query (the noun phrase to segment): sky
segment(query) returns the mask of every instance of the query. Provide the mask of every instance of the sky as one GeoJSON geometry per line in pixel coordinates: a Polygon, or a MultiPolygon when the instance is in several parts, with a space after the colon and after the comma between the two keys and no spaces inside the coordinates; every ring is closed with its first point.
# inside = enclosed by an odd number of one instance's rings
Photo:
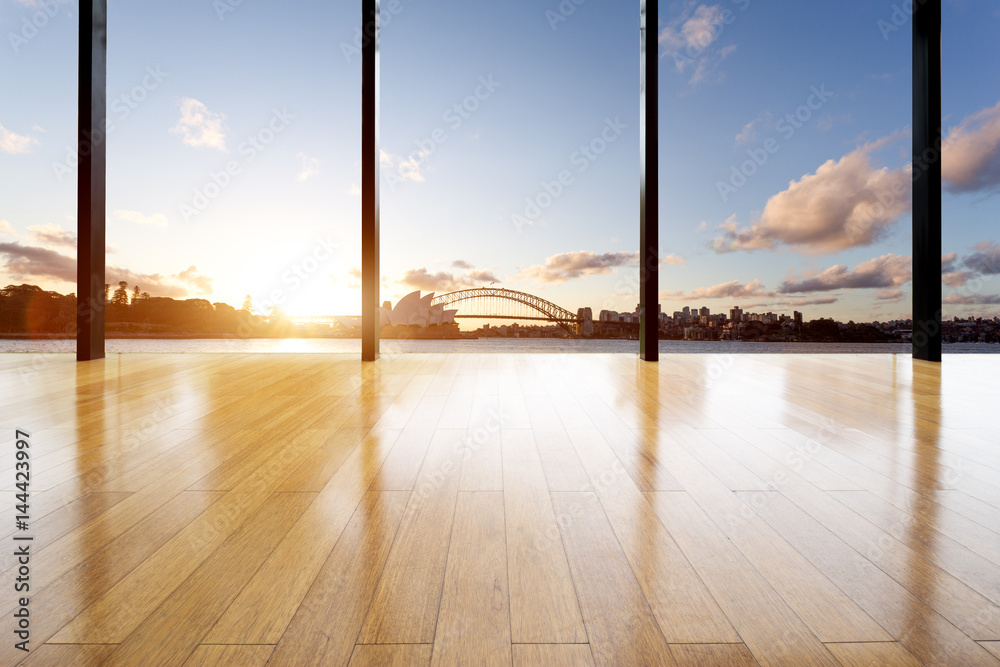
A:
{"type": "MultiPolygon", "coordinates": [[[[911,21],[898,0],[821,3],[781,0],[660,2],[660,301],[667,314],[686,306],[784,313],[862,322],[910,316],[911,21]]],[[[611,0],[383,0],[381,55],[381,299],[394,302],[412,290],[443,292],[493,284],[534,294],[569,309],[633,311],[638,301],[638,7],[611,0]]],[[[107,282],[126,281],[155,296],[210,299],[239,307],[247,294],[261,313],[276,304],[290,314],[360,314],[360,2],[214,0],[132,3],[109,1],[107,282]]],[[[0,0],[0,285],[30,283],[63,293],[75,292],[76,1],[0,0]]],[[[1000,49],[1000,10],[988,0],[943,0],[944,317],[1000,315],[1000,49]]]]}

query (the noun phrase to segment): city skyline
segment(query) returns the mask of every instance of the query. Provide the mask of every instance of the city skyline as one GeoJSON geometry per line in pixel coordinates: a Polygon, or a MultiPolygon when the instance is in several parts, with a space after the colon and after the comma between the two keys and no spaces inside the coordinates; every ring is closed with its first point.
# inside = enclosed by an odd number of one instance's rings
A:
{"type": "MultiPolygon", "coordinates": [[[[890,1],[843,8],[726,0],[716,3],[666,2],[661,9],[661,304],[667,313],[697,300],[714,309],[808,309],[823,317],[860,321],[902,319],[909,314],[910,18],[890,1]]],[[[439,292],[491,283],[538,294],[570,309],[625,310],[637,301],[638,12],[594,3],[489,6],[403,1],[384,6],[382,65],[382,300],[395,300],[415,289],[439,292]]],[[[256,304],[278,303],[288,314],[359,314],[360,57],[355,41],[361,8],[302,2],[259,7],[224,1],[211,5],[183,1],[167,7],[112,6],[109,20],[109,282],[125,280],[155,295],[240,303],[248,290],[256,304]]],[[[0,176],[5,184],[0,220],[0,282],[35,283],[59,292],[75,291],[75,71],[59,64],[75,61],[76,5],[20,0],[0,6],[0,23],[9,48],[0,49],[0,83],[13,94],[0,103],[0,176]]],[[[1000,61],[992,45],[1000,25],[998,11],[944,2],[945,317],[1000,313],[1000,248],[995,231],[1000,164],[1000,61]]]]}

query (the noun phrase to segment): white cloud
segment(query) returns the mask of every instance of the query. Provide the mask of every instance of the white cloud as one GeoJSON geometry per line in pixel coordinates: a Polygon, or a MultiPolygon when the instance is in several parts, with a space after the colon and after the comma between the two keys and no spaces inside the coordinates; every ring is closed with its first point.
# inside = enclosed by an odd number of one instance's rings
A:
{"type": "Polygon", "coordinates": [[[77,236],[75,232],[69,231],[54,223],[44,225],[30,226],[27,228],[33,235],[36,241],[44,245],[68,248],[75,251],[77,247],[77,236]]]}
{"type": "Polygon", "coordinates": [[[10,222],[4,219],[0,219],[0,234],[3,234],[12,236],[19,237],[20,235],[10,222]]]}
{"type": "Polygon", "coordinates": [[[713,74],[717,65],[736,50],[736,45],[729,45],[718,51],[714,51],[710,48],[722,32],[726,19],[728,10],[719,5],[698,5],[694,2],[688,2],[680,16],[672,21],[660,31],[658,41],[663,47],[663,55],[672,58],[677,72],[683,74],[690,72],[689,84],[696,85],[713,74]]]}
{"type": "Polygon", "coordinates": [[[976,252],[963,258],[963,262],[966,267],[981,274],[990,275],[1000,274],[1000,245],[991,240],[987,240],[977,244],[974,248],[976,252]]]}
{"type": "Polygon", "coordinates": [[[942,178],[950,192],[967,192],[997,189],[1000,185],[1000,101],[994,106],[983,110],[966,118],[949,132],[943,143],[942,150],[942,178]]]}
{"type": "Polygon", "coordinates": [[[669,265],[676,265],[683,266],[685,263],[684,257],[678,255],[671,253],[660,259],[661,263],[669,265]]]}
{"type": "Polygon", "coordinates": [[[547,258],[545,264],[526,267],[522,267],[516,280],[531,280],[547,283],[561,283],[567,280],[590,275],[609,274],[613,268],[630,265],[635,265],[638,261],[638,252],[624,252],[597,254],[590,251],[573,251],[575,252],[560,253],[547,258]]]}
{"type": "Polygon", "coordinates": [[[889,253],[861,263],[851,269],[843,265],[834,265],[818,274],[805,276],[801,278],[792,277],[782,282],[778,290],[781,294],[830,291],[841,289],[864,289],[873,288],[886,289],[900,287],[912,278],[912,266],[911,257],[889,253]]]}
{"type": "Polygon", "coordinates": [[[666,292],[665,296],[674,299],[706,299],[729,298],[742,298],[756,296],[773,296],[773,292],[766,289],[758,278],[742,285],[738,279],[708,287],[701,287],[689,292],[666,292]]]}
{"type": "Polygon", "coordinates": [[[477,270],[467,271],[465,276],[446,272],[430,273],[427,269],[423,268],[407,270],[400,282],[406,286],[424,291],[439,292],[447,292],[483,286],[493,282],[499,282],[498,278],[491,272],[486,270],[477,270]]]}
{"type": "Polygon", "coordinates": [[[226,139],[224,131],[225,125],[225,118],[223,114],[209,111],[205,104],[193,98],[182,98],[179,103],[181,118],[169,129],[173,133],[181,135],[184,144],[197,148],[205,147],[217,149],[224,152],[227,150],[225,144],[226,139]]]}
{"type": "Polygon", "coordinates": [[[421,171],[422,162],[429,156],[428,152],[422,151],[412,154],[407,158],[392,154],[384,150],[380,150],[380,167],[392,174],[391,178],[419,182],[423,182],[425,179],[421,171]]]}
{"type": "Polygon", "coordinates": [[[896,170],[872,167],[869,153],[897,137],[894,135],[854,150],[837,161],[829,160],[818,168],[814,174],[807,174],[797,181],[790,182],[788,188],[769,199],[759,219],[747,227],[739,228],[734,215],[719,227],[725,233],[713,240],[713,247],[718,251],[773,249],[785,245],[809,254],[826,254],[854,247],[871,245],[886,236],[899,217],[909,212],[911,205],[911,171],[909,166],[896,170]]]}
{"type": "Polygon", "coordinates": [[[311,177],[320,174],[319,167],[321,162],[318,158],[310,157],[305,152],[300,152],[296,155],[302,162],[302,166],[297,177],[299,181],[304,181],[311,177]]]}
{"type": "Polygon", "coordinates": [[[735,145],[739,146],[757,141],[758,137],[758,129],[760,126],[770,122],[774,118],[769,111],[765,111],[756,118],[745,125],[741,131],[735,138],[735,145]]]}
{"type": "Polygon", "coordinates": [[[164,228],[168,226],[168,221],[165,215],[160,213],[155,213],[151,215],[147,216],[138,211],[126,210],[116,210],[114,214],[117,218],[134,223],[164,228]]]}
{"type": "Polygon", "coordinates": [[[20,135],[8,130],[0,124],[0,152],[2,152],[13,155],[30,153],[33,148],[39,144],[38,140],[33,137],[25,135],[20,135]]]}

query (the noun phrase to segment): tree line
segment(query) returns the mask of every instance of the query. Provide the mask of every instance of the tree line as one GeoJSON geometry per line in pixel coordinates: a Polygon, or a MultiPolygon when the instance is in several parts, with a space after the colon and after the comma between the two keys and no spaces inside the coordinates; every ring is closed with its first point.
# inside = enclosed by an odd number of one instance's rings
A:
{"type": "MultiPolygon", "coordinates": [[[[105,324],[107,333],[144,334],[223,334],[251,337],[283,336],[290,332],[292,325],[280,310],[273,309],[268,317],[255,316],[251,298],[247,295],[240,310],[222,302],[213,303],[205,299],[178,299],[152,296],[136,285],[130,290],[127,281],[121,281],[112,293],[110,284],[104,285],[105,324]]],[[[64,295],[33,285],[7,285],[0,292],[0,334],[62,334],[75,337],[77,302],[75,294],[64,295]]]]}

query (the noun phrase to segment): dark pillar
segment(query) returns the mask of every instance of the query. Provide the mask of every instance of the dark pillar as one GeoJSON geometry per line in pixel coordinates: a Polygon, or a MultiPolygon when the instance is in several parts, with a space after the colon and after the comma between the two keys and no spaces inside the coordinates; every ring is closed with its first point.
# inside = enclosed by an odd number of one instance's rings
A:
{"type": "Polygon", "coordinates": [[[379,287],[380,280],[379,253],[379,22],[380,0],[363,0],[362,95],[362,361],[375,361],[379,355],[379,287]]]}
{"type": "Polygon", "coordinates": [[[658,9],[656,0],[640,0],[640,210],[639,291],[640,313],[639,344],[640,358],[647,361],[658,361],[658,355],[658,169],[658,9]]]}
{"type": "Polygon", "coordinates": [[[77,303],[77,361],[105,358],[105,314],[104,290],[105,278],[106,186],[106,96],[107,0],[81,0],[79,12],[78,164],[77,208],[78,212],[77,303]]]}
{"type": "Polygon", "coordinates": [[[942,254],[941,87],[941,0],[918,0],[913,3],[913,143],[912,264],[913,358],[941,362],[941,319],[942,295],[941,258],[942,254]]]}

